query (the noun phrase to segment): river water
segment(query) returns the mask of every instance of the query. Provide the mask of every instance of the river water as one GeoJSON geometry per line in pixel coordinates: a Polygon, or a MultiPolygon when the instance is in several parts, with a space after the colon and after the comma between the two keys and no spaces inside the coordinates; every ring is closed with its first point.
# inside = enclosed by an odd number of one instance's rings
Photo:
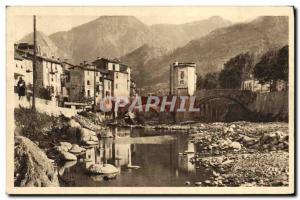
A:
{"type": "Polygon", "coordinates": [[[197,152],[195,145],[188,140],[188,135],[181,132],[174,132],[170,133],[161,131],[138,129],[126,129],[114,128],[112,131],[115,138],[100,140],[99,144],[88,149],[81,159],[76,162],[67,162],[58,168],[61,186],[91,187],[102,186],[114,187],[145,186],[163,186],[167,187],[174,186],[187,186],[186,183],[188,181],[192,183],[205,180],[209,178],[211,172],[200,167],[196,167],[190,160],[197,152]],[[90,175],[86,173],[86,169],[92,164],[111,164],[118,168],[120,172],[114,179],[108,179],[102,175],[90,175]]]}

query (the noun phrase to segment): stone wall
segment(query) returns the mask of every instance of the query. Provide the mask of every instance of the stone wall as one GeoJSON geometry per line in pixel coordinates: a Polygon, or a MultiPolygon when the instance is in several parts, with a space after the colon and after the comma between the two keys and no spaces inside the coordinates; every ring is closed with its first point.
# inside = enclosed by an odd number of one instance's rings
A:
{"type": "Polygon", "coordinates": [[[288,91],[280,91],[276,92],[264,93],[257,94],[256,98],[255,99],[249,106],[250,110],[257,114],[261,117],[267,120],[269,119],[272,120],[283,120],[287,121],[288,117],[289,108],[288,103],[289,98],[288,100],[289,94],[288,96],[288,91]]]}
{"type": "MultiPolygon", "coordinates": [[[[41,98],[36,98],[36,107],[37,111],[48,114],[49,115],[60,116],[58,115],[63,114],[68,117],[71,117],[76,115],[78,111],[82,111],[82,110],[67,108],[62,107],[58,107],[57,103],[55,101],[40,99],[41,98]]],[[[32,105],[32,99],[29,100],[25,97],[23,97],[20,101],[18,98],[17,94],[14,94],[14,106],[17,107],[21,106],[26,108],[30,108],[32,105]]]]}

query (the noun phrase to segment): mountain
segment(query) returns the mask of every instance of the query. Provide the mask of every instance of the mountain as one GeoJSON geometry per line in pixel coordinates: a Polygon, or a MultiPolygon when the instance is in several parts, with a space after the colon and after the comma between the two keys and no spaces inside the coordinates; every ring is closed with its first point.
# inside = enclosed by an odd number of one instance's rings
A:
{"type": "Polygon", "coordinates": [[[214,16],[207,19],[187,23],[183,24],[160,24],[152,25],[150,29],[154,30],[157,35],[161,35],[167,42],[170,46],[169,48],[172,49],[182,46],[189,42],[191,40],[202,37],[203,36],[218,28],[224,27],[228,26],[232,24],[231,21],[224,19],[218,16],[214,16]]]}
{"type": "Polygon", "coordinates": [[[155,62],[146,62],[142,69],[147,70],[147,72],[142,72],[148,74],[147,80],[145,80],[141,83],[137,82],[138,86],[143,87],[151,85],[155,88],[154,86],[160,87],[162,84],[167,85],[169,78],[169,64],[175,61],[184,62],[195,62],[197,65],[197,73],[201,75],[211,72],[220,71],[222,68],[224,63],[232,57],[244,52],[249,52],[260,55],[270,49],[283,46],[288,44],[288,17],[280,17],[267,16],[263,17],[260,17],[248,23],[241,23],[215,30],[205,36],[191,41],[183,47],[178,48],[174,51],[155,60],[155,62]]]}
{"type": "Polygon", "coordinates": [[[190,23],[178,25],[170,25],[164,24],[148,26],[133,16],[102,16],[94,20],[85,24],[75,27],[68,31],[58,32],[49,36],[52,41],[61,49],[69,54],[71,60],[76,63],[82,62],[84,60],[92,60],[99,56],[101,57],[118,58],[123,56],[141,47],[146,44],[150,47],[154,47],[160,49],[164,49],[165,53],[173,50],[179,46],[185,45],[189,40],[200,37],[217,28],[226,26],[230,24],[230,22],[219,17],[213,17],[208,19],[190,23]]]}
{"type": "MultiPolygon", "coordinates": [[[[48,57],[56,56],[54,57],[59,58],[57,57],[63,58],[68,57],[68,55],[58,48],[54,42],[46,35],[43,33],[39,31],[37,31],[36,33],[37,49],[42,53],[40,54],[48,57]]],[[[26,43],[33,44],[33,33],[32,33],[25,35],[22,39],[17,42],[19,43],[26,43]]]]}

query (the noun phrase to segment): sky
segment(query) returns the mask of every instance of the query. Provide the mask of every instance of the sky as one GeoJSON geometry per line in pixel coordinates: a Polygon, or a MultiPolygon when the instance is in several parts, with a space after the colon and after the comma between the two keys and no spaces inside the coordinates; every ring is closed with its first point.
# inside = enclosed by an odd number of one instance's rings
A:
{"type": "MultiPolygon", "coordinates": [[[[151,8],[144,7],[138,8],[140,7],[108,7],[93,9],[89,7],[82,8],[81,11],[78,7],[70,10],[60,7],[53,12],[49,9],[44,12],[38,9],[37,15],[34,10],[30,9],[25,12],[17,12],[13,15],[12,26],[18,27],[17,31],[14,31],[14,40],[17,41],[27,34],[32,32],[33,28],[33,20],[32,13],[36,14],[37,18],[37,29],[47,35],[60,31],[65,31],[69,30],[73,27],[89,22],[103,15],[128,15],[135,16],[144,23],[148,25],[157,24],[180,24],[200,20],[206,19],[212,16],[219,16],[225,19],[232,21],[233,23],[249,21],[259,16],[256,12],[246,12],[242,9],[237,9],[227,8],[224,12],[224,8],[218,7],[211,9],[200,7],[149,7],[151,8]]],[[[22,10],[20,8],[16,11],[22,10]]]]}

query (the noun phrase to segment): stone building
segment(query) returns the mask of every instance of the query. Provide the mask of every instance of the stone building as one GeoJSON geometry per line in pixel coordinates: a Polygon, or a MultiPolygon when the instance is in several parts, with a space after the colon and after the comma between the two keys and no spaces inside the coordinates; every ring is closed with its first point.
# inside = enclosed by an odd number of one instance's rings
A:
{"type": "Polygon", "coordinates": [[[192,96],[196,90],[196,82],[197,78],[196,71],[196,64],[194,63],[184,63],[174,62],[174,63],[170,65],[170,94],[173,95],[185,95],[192,96]]]}
{"type": "MultiPolygon", "coordinates": [[[[112,82],[111,85],[111,96],[115,97],[120,96],[125,97],[129,97],[131,88],[130,89],[131,83],[131,68],[117,60],[113,60],[104,58],[98,58],[92,63],[96,66],[97,70],[99,70],[103,73],[107,73],[107,77],[110,77],[112,82]]],[[[105,95],[107,94],[105,90],[105,95]]]]}
{"type": "Polygon", "coordinates": [[[75,102],[93,102],[95,98],[97,99],[106,96],[110,96],[111,94],[112,82],[112,78],[107,71],[96,68],[96,66],[85,61],[78,66],[74,66],[74,67],[70,69],[70,101],[75,102]]]}
{"type": "Polygon", "coordinates": [[[16,86],[18,82],[20,77],[25,81],[27,92],[32,92],[32,86],[33,80],[32,71],[32,59],[24,52],[17,49],[15,49],[14,56],[13,67],[14,65],[14,85],[16,86]]]}

